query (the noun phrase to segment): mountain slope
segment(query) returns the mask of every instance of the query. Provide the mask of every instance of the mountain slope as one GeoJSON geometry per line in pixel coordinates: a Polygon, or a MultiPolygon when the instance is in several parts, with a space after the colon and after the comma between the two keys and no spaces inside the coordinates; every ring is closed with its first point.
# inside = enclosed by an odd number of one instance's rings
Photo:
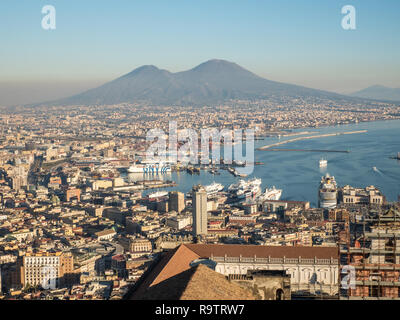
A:
{"type": "Polygon", "coordinates": [[[364,98],[371,99],[381,100],[396,101],[400,101],[400,88],[391,88],[379,85],[375,85],[362,90],[351,94],[351,96],[364,98]]]}
{"type": "Polygon", "coordinates": [[[188,71],[174,73],[151,66],[142,66],[123,76],[101,86],[71,97],[43,104],[48,105],[80,105],[111,104],[141,102],[154,105],[196,105],[220,103],[232,99],[256,99],[274,96],[279,97],[289,96],[294,97],[306,97],[352,99],[338,94],[299,86],[271,81],[260,77],[234,63],[223,60],[210,60],[188,71]]]}

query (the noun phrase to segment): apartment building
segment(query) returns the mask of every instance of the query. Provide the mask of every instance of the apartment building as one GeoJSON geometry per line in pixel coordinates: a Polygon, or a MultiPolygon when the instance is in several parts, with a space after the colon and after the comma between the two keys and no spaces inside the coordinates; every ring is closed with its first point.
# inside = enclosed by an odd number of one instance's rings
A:
{"type": "Polygon", "coordinates": [[[58,251],[56,252],[50,252],[28,253],[24,256],[22,261],[21,278],[23,287],[30,285],[31,286],[40,286],[46,289],[53,289],[70,284],[72,275],[74,270],[73,261],[73,257],[71,253],[58,251]]]}

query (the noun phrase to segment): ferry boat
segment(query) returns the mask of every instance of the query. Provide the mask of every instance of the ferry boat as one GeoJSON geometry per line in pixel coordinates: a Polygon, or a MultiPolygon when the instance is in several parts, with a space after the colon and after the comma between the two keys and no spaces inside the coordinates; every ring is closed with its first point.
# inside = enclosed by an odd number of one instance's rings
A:
{"type": "Polygon", "coordinates": [[[327,167],[328,163],[329,162],[325,159],[320,159],[319,162],[319,166],[320,168],[325,167],[327,167]]]}
{"type": "Polygon", "coordinates": [[[152,199],[157,198],[158,198],[167,196],[168,194],[168,192],[166,191],[158,191],[153,193],[152,193],[148,195],[149,200],[150,198],[154,198],[152,199]]]}
{"type": "Polygon", "coordinates": [[[171,172],[171,168],[168,164],[162,163],[150,163],[148,164],[135,164],[131,166],[127,169],[128,173],[154,173],[154,174],[171,172]]]}
{"type": "Polygon", "coordinates": [[[322,208],[327,209],[331,209],[336,208],[337,204],[337,185],[334,176],[330,176],[328,172],[326,175],[321,178],[320,186],[319,191],[319,207],[322,208]]]}
{"type": "Polygon", "coordinates": [[[231,195],[232,198],[235,198],[239,200],[258,197],[257,196],[261,193],[261,186],[262,180],[257,178],[255,178],[247,181],[240,179],[237,183],[233,184],[228,187],[228,190],[231,195]]]}
{"type": "Polygon", "coordinates": [[[213,182],[212,184],[205,186],[205,189],[208,195],[211,195],[219,192],[223,190],[225,186],[219,183],[213,182]]]}

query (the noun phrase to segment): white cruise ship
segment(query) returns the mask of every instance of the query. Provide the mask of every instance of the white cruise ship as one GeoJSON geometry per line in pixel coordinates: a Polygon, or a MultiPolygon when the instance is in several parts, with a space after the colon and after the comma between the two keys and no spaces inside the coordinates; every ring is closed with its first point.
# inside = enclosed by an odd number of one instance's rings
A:
{"type": "Polygon", "coordinates": [[[327,209],[331,209],[336,208],[337,204],[337,185],[334,176],[330,176],[328,172],[326,175],[321,178],[321,181],[319,191],[319,207],[322,208],[327,209]]]}

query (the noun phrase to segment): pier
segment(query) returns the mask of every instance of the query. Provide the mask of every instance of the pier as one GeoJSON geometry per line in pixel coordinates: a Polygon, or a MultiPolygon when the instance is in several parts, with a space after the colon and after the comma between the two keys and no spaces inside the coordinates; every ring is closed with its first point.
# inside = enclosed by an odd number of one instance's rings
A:
{"type": "Polygon", "coordinates": [[[144,181],[139,181],[134,184],[130,184],[122,186],[114,187],[111,189],[114,191],[120,191],[133,190],[142,191],[152,189],[167,188],[172,187],[176,187],[177,183],[173,181],[168,181],[156,180],[152,181],[146,180],[142,180],[144,181]]]}
{"type": "Polygon", "coordinates": [[[325,134],[316,135],[303,137],[299,137],[279,142],[269,145],[264,146],[257,149],[261,151],[269,149],[273,147],[293,142],[304,140],[320,138],[335,136],[353,134],[365,133],[368,131],[366,130],[362,130],[358,131],[342,132],[337,133],[325,134]]]}
{"type": "Polygon", "coordinates": [[[265,151],[287,151],[306,152],[319,152],[328,153],[326,152],[335,153],[350,153],[350,151],[348,150],[329,150],[311,149],[289,149],[283,148],[285,149],[277,148],[269,148],[264,150],[265,151]]]}
{"type": "Polygon", "coordinates": [[[346,153],[350,153],[350,150],[329,150],[311,149],[282,149],[272,148],[269,148],[264,150],[265,151],[290,151],[307,152],[333,152],[346,153]]]}

